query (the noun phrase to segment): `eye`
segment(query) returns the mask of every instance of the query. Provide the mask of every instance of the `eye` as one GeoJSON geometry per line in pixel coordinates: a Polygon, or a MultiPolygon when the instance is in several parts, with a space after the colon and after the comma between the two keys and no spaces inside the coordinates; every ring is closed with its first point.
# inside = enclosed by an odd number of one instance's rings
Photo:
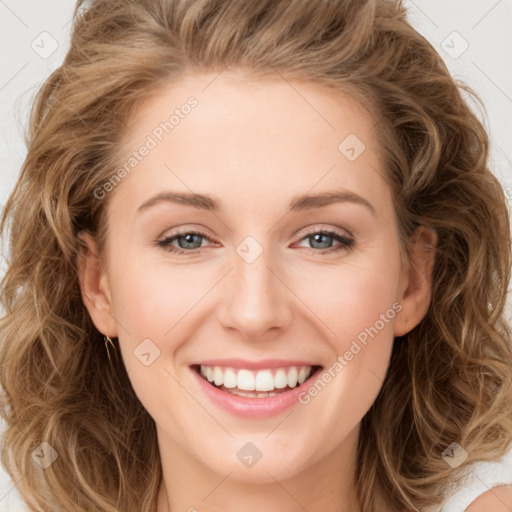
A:
{"type": "MultiPolygon", "coordinates": [[[[354,245],[354,239],[336,231],[322,230],[317,229],[307,233],[300,241],[309,240],[313,247],[309,249],[316,253],[329,253],[342,250],[346,250],[350,248],[354,245]],[[332,244],[332,240],[338,241],[339,245],[332,247],[326,247],[332,244]]],[[[189,230],[183,230],[183,231],[158,241],[157,245],[174,254],[196,253],[203,247],[202,238],[212,243],[212,239],[205,234],[199,231],[189,230]],[[178,247],[172,244],[177,241],[178,247]]]]}
{"type": "MultiPolygon", "coordinates": [[[[323,230],[314,229],[308,232],[301,240],[308,240],[314,249],[323,249],[320,253],[323,254],[335,252],[342,250],[346,250],[352,247],[355,242],[353,238],[335,231],[323,230]],[[332,247],[332,240],[336,240],[340,245],[332,247]]],[[[313,252],[318,253],[318,250],[314,250],[313,252]]]]}
{"type": "Polygon", "coordinates": [[[159,241],[158,240],[158,245],[168,251],[173,253],[180,254],[193,252],[201,247],[201,238],[207,239],[208,241],[212,241],[207,235],[201,232],[192,230],[184,230],[184,231],[159,241]],[[171,245],[174,241],[178,241],[178,247],[171,245]],[[184,242],[180,241],[184,240],[184,242]]]}

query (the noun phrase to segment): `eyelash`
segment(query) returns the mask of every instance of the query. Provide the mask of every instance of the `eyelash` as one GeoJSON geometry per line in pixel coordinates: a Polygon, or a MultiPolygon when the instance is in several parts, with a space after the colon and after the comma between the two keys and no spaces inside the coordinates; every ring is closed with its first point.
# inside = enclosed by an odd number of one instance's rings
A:
{"type": "MultiPolygon", "coordinates": [[[[354,243],[354,239],[341,234],[335,231],[323,230],[314,229],[306,233],[299,241],[309,238],[316,234],[326,235],[335,239],[341,244],[337,247],[333,247],[323,250],[322,249],[308,248],[315,253],[325,254],[339,251],[343,249],[347,250],[353,247],[354,243]]],[[[202,232],[193,230],[184,230],[158,241],[157,244],[165,250],[178,255],[183,254],[195,254],[202,249],[198,248],[189,250],[180,249],[170,245],[171,242],[186,235],[196,235],[204,238],[211,242],[213,240],[202,232]]]]}

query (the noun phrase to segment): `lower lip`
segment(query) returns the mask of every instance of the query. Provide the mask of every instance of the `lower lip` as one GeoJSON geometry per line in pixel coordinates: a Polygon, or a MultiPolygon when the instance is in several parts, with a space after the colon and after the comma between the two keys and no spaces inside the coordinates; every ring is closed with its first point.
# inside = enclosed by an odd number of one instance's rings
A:
{"type": "Polygon", "coordinates": [[[201,377],[198,372],[191,368],[191,370],[199,381],[199,385],[216,405],[229,412],[245,418],[266,417],[274,416],[290,408],[294,405],[298,403],[298,395],[309,387],[311,383],[311,379],[318,371],[312,374],[312,376],[302,384],[290,390],[271,397],[263,398],[253,398],[243,397],[220,390],[201,377]]]}

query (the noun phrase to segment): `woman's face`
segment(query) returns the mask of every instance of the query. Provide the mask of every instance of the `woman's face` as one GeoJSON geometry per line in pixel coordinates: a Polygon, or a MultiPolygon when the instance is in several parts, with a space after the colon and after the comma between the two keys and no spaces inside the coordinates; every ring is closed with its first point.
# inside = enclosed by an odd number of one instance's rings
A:
{"type": "MultiPolygon", "coordinates": [[[[130,121],[124,163],[131,169],[103,200],[109,199],[105,273],[96,273],[92,264],[81,279],[86,304],[99,331],[119,338],[122,357],[137,396],[156,423],[163,460],[186,460],[221,475],[245,481],[281,480],[300,473],[322,461],[333,469],[354,458],[360,421],[375,400],[386,376],[394,336],[408,332],[424,315],[429,296],[423,281],[401,266],[396,216],[389,186],[384,182],[374,120],[353,98],[315,86],[283,81],[256,81],[226,71],[219,75],[192,75],[143,104],[130,121]]],[[[94,258],[95,242],[86,236],[91,251],[88,262],[94,258]]]]}

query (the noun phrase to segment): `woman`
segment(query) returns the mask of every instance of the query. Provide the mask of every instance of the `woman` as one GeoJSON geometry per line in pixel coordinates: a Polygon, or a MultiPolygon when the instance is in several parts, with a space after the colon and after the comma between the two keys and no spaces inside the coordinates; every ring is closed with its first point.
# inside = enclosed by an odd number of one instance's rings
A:
{"type": "MultiPolygon", "coordinates": [[[[11,261],[3,284],[2,357],[3,415],[7,423],[2,461],[33,510],[169,511],[254,510],[403,511],[436,510],[457,490],[474,492],[462,480],[474,463],[499,462],[512,442],[512,347],[503,312],[510,269],[509,221],[503,191],[487,166],[488,138],[434,49],[406,22],[404,8],[396,1],[283,2],[114,0],[78,4],[70,49],[64,63],[44,84],[34,104],[29,151],[18,182],[4,212],[2,229],[10,222],[11,261]]],[[[512,477],[504,475],[467,508],[471,511],[510,509],[512,477]]]]}

